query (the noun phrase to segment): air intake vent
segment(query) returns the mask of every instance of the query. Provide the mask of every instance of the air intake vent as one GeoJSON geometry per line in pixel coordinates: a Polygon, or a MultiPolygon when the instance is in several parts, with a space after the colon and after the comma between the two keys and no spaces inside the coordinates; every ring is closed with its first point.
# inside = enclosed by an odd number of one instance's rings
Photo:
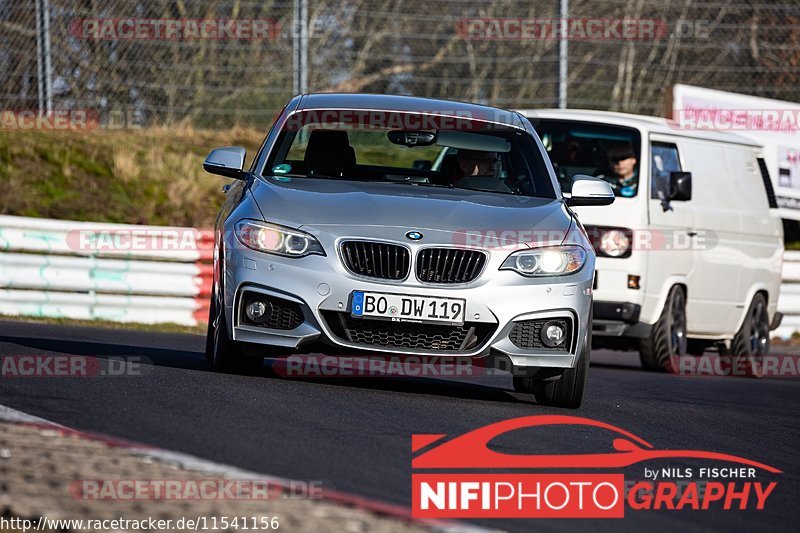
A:
{"type": "Polygon", "coordinates": [[[291,330],[296,328],[302,324],[304,320],[304,316],[300,307],[297,303],[251,291],[246,291],[243,295],[240,314],[240,320],[242,324],[281,330],[291,330]],[[267,313],[257,321],[249,318],[245,310],[253,301],[259,301],[263,303],[267,313]]]}
{"type": "Polygon", "coordinates": [[[417,256],[416,271],[417,277],[421,282],[431,283],[454,284],[471,282],[479,276],[486,262],[486,254],[480,251],[449,248],[427,248],[419,251],[417,256]]]}
{"type": "Polygon", "coordinates": [[[483,345],[496,329],[497,325],[492,323],[467,322],[462,326],[449,326],[433,324],[401,323],[388,321],[354,318],[346,313],[323,311],[322,315],[335,336],[346,342],[365,348],[384,348],[403,349],[413,353],[462,353],[472,351],[483,345]]]}
{"type": "Polygon", "coordinates": [[[341,257],[344,265],[351,273],[367,277],[391,280],[402,280],[407,277],[410,267],[410,252],[403,246],[385,243],[368,241],[345,241],[340,245],[341,257]]]}
{"type": "Polygon", "coordinates": [[[572,341],[571,336],[570,322],[565,319],[534,319],[515,322],[513,327],[509,334],[509,338],[514,345],[522,349],[535,350],[557,350],[564,351],[569,350],[572,341]],[[557,346],[546,346],[541,337],[542,331],[542,327],[547,324],[556,324],[562,327],[565,333],[563,343],[557,346]]]}

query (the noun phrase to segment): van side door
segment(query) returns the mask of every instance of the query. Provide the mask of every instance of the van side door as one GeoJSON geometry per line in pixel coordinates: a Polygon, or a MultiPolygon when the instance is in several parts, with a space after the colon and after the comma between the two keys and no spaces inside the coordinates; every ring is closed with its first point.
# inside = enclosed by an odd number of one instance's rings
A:
{"type": "Polygon", "coordinates": [[[749,179],[756,185],[760,185],[756,171],[755,158],[749,163],[752,168],[748,171],[746,162],[737,160],[733,168],[730,163],[729,145],[722,142],[702,139],[687,139],[681,142],[681,155],[688,170],[692,170],[693,188],[692,201],[695,213],[695,235],[693,242],[695,262],[687,302],[687,315],[690,309],[696,321],[689,320],[688,333],[714,336],[731,335],[735,332],[737,317],[741,316],[744,297],[742,293],[741,278],[742,272],[752,264],[748,245],[742,241],[742,210],[758,199],[744,193],[742,181],[749,179]]]}
{"type": "MultiPolygon", "coordinates": [[[[670,200],[670,173],[675,172],[688,171],[682,161],[677,140],[666,135],[651,134],[649,140],[649,155],[650,189],[648,202],[650,259],[647,263],[647,278],[643,280],[647,291],[646,297],[663,306],[663,299],[671,287],[677,283],[690,285],[694,262],[694,252],[692,248],[692,241],[695,230],[695,215],[693,202],[670,200]]],[[[700,318],[687,302],[687,329],[691,330],[693,321],[700,318]]],[[[690,286],[687,294],[690,300],[693,292],[690,286]]]]}

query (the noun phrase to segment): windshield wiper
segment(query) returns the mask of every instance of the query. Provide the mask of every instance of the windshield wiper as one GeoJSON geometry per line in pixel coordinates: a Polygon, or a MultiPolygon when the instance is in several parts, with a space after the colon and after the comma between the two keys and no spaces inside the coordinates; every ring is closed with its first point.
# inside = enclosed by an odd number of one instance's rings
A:
{"type": "Polygon", "coordinates": [[[368,180],[371,181],[376,181],[384,183],[405,184],[419,186],[435,187],[444,188],[455,188],[451,185],[447,185],[427,182],[418,182],[407,180],[368,180]]]}
{"type": "Polygon", "coordinates": [[[340,180],[365,181],[356,179],[344,176],[332,176],[320,174],[315,174],[311,175],[305,174],[270,174],[270,176],[274,178],[289,177],[298,178],[321,179],[340,180]]]}
{"type": "Polygon", "coordinates": [[[502,194],[509,195],[520,195],[519,193],[515,193],[512,191],[508,191],[508,192],[495,189],[480,188],[474,187],[455,187],[462,190],[476,191],[479,192],[486,192],[502,194]]]}

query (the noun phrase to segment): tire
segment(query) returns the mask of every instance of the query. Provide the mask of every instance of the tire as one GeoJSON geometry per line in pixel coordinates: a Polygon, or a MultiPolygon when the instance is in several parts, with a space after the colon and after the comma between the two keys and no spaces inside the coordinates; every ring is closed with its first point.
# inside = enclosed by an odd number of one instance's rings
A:
{"type": "Polygon", "coordinates": [[[215,286],[211,296],[205,350],[205,356],[214,372],[250,375],[258,373],[263,367],[263,358],[245,356],[237,344],[230,339],[224,314],[224,307],[221,302],[223,291],[221,285],[215,286]]]}
{"type": "Polygon", "coordinates": [[[515,377],[513,381],[515,391],[524,393],[533,394],[538,404],[548,406],[575,409],[580,407],[586,392],[591,349],[592,337],[591,333],[592,315],[591,310],[584,345],[575,367],[566,369],[554,375],[544,369],[531,377],[515,377]],[[543,379],[542,374],[549,375],[543,379]]]}
{"type": "Polygon", "coordinates": [[[649,336],[641,340],[639,349],[641,364],[645,370],[658,372],[678,372],[679,357],[686,357],[688,346],[688,340],[686,336],[686,298],[683,288],[679,286],[673,286],[669,292],[665,306],[657,322],[653,327],[649,336]]]}
{"type": "Polygon", "coordinates": [[[745,375],[757,378],[763,377],[763,357],[769,353],[770,343],[769,330],[769,318],[767,310],[767,301],[763,294],[757,293],[749,307],[743,323],[740,329],[736,334],[731,344],[730,356],[732,356],[733,370],[737,375],[743,371],[745,375]]]}

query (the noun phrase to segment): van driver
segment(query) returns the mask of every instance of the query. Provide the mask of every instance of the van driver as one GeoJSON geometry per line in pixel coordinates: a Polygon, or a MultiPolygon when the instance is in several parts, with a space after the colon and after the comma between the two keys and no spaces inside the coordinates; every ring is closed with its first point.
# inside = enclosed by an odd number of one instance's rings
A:
{"type": "Polygon", "coordinates": [[[616,195],[626,197],[631,197],[636,195],[638,184],[638,172],[636,152],[628,143],[617,143],[610,146],[607,151],[607,156],[610,172],[609,174],[602,174],[598,176],[608,182],[616,195]]]}

